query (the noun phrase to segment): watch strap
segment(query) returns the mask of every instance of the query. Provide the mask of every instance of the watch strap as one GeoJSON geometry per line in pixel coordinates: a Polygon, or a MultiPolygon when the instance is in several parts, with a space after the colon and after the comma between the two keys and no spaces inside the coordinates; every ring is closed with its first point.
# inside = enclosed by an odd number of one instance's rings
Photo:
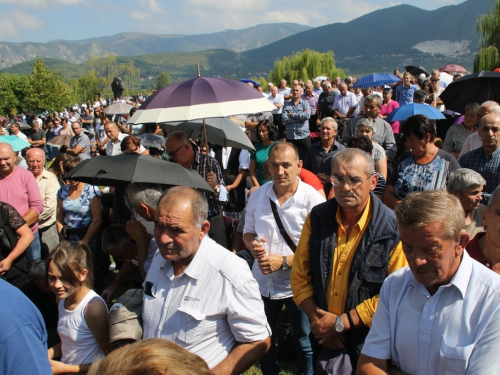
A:
{"type": "Polygon", "coordinates": [[[350,329],[354,329],[354,324],[352,318],[352,317],[349,310],[346,313],[347,318],[349,323],[350,329]]]}

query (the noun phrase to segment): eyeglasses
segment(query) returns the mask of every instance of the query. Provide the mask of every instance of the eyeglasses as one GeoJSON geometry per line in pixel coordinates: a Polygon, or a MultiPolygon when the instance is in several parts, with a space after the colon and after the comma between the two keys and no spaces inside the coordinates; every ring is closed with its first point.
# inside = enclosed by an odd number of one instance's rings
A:
{"type": "Polygon", "coordinates": [[[437,83],[437,80],[430,80],[430,82],[435,83],[437,83]]]}
{"type": "Polygon", "coordinates": [[[182,145],[175,150],[176,151],[171,152],[167,152],[167,155],[170,157],[174,157],[179,150],[186,145],[182,145]]]}
{"type": "Polygon", "coordinates": [[[330,177],[330,178],[332,185],[335,186],[341,187],[342,186],[346,183],[349,185],[350,189],[357,189],[362,183],[366,181],[369,177],[363,180],[364,179],[348,177],[341,178],[337,176],[334,175],[330,177]]]}

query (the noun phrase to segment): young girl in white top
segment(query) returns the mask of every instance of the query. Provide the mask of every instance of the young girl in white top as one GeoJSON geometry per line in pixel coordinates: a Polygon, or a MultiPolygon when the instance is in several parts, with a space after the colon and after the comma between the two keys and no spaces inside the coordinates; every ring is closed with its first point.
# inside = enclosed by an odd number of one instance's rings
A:
{"type": "Polygon", "coordinates": [[[61,343],[49,349],[48,354],[51,363],[53,374],[87,373],[93,361],[103,357],[109,350],[109,328],[108,311],[104,300],[91,289],[93,284],[92,265],[92,256],[89,247],[83,243],[62,241],[47,260],[47,279],[50,287],[56,295],[59,309],[58,333],[61,339],[61,343]],[[60,361],[53,360],[60,357],[60,361]]]}

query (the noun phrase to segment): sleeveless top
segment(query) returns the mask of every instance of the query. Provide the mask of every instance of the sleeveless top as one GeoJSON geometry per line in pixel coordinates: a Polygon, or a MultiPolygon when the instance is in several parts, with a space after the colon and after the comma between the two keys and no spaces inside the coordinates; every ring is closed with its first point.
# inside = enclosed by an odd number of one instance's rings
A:
{"type": "Polygon", "coordinates": [[[100,300],[106,306],[104,300],[96,293],[92,290],[87,294],[74,310],[67,310],[64,306],[65,299],[61,299],[59,303],[59,318],[57,331],[61,339],[61,345],[62,355],[61,362],[68,364],[82,364],[91,363],[104,356],[104,354],[97,341],[93,333],[86,323],[84,316],[89,303],[95,300],[100,300]]]}

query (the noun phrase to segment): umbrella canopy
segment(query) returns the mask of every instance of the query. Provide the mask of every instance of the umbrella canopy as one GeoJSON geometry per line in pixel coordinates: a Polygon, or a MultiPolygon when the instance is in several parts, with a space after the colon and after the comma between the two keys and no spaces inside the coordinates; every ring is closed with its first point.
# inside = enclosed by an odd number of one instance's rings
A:
{"type": "Polygon", "coordinates": [[[30,143],[16,136],[12,135],[7,135],[9,136],[0,136],[0,143],[7,143],[11,145],[15,152],[23,150],[23,149],[31,146],[30,143]]]}
{"type": "Polygon", "coordinates": [[[64,145],[69,147],[72,136],[70,135],[60,135],[54,137],[47,142],[47,144],[52,146],[59,147],[64,145]]]}
{"type": "Polygon", "coordinates": [[[149,156],[134,154],[124,154],[116,156],[97,157],[83,161],[69,172],[64,178],[79,181],[96,185],[113,186],[122,186],[131,182],[142,183],[153,183],[170,186],[186,186],[210,192],[214,191],[203,178],[194,170],[186,169],[179,164],[169,162],[149,156]]]}
{"type": "Polygon", "coordinates": [[[320,80],[322,81],[327,80],[328,77],[324,76],[319,76],[315,78],[314,78],[313,82],[314,80],[314,82],[320,80]]]}
{"type": "MultiPolygon", "coordinates": [[[[205,124],[208,142],[214,144],[226,147],[232,147],[244,149],[252,151],[255,149],[242,128],[235,122],[228,118],[209,118],[205,120],[205,124]]],[[[195,120],[195,121],[168,123],[162,124],[161,127],[166,130],[180,130],[187,134],[190,138],[195,139],[205,140],[205,132],[203,128],[203,120],[195,120]]]]}
{"type": "Polygon", "coordinates": [[[357,80],[354,85],[354,88],[359,88],[376,87],[393,84],[400,81],[401,79],[392,74],[380,73],[374,73],[365,76],[357,80]]]}
{"type": "Polygon", "coordinates": [[[447,109],[455,111],[460,113],[464,113],[467,103],[476,102],[480,104],[488,100],[492,100],[496,101],[500,100],[500,73],[487,71],[482,71],[482,72],[467,75],[450,83],[440,96],[447,109]]]}
{"type": "Polygon", "coordinates": [[[104,109],[104,112],[109,115],[120,115],[129,114],[131,109],[133,108],[133,106],[129,104],[123,103],[119,102],[121,103],[116,103],[109,106],[104,109]]]}
{"type": "Polygon", "coordinates": [[[133,116],[127,121],[132,124],[145,123],[161,123],[179,121],[187,121],[206,118],[223,117],[241,114],[247,114],[271,111],[275,108],[273,104],[259,92],[248,85],[240,81],[228,79],[203,77],[198,77],[167,86],[159,90],[145,101],[133,116]]]}
{"type": "Polygon", "coordinates": [[[445,72],[439,72],[440,79],[448,84],[450,84],[453,80],[453,76],[445,72]]]}
{"type": "Polygon", "coordinates": [[[396,109],[387,116],[386,120],[387,122],[398,121],[404,121],[409,117],[415,115],[424,115],[431,119],[445,119],[445,117],[439,110],[432,106],[425,104],[416,103],[412,103],[400,107],[396,109]]]}
{"type": "Polygon", "coordinates": [[[17,122],[20,126],[20,130],[28,130],[32,128],[30,125],[23,121],[21,121],[9,120],[7,128],[9,131],[12,124],[17,122]]]}
{"type": "Polygon", "coordinates": [[[261,84],[251,79],[240,79],[239,81],[243,82],[244,83],[249,83],[249,82],[253,84],[254,86],[259,85],[261,84]]]}
{"type": "Polygon", "coordinates": [[[416,67],[417,66],[407,66],[406,65],[405,70],[414,76],[417,77],[421,74],[425,74],[425,76],[429,76],[429,75],[424,67],[420,66],[416,67]]]}
{"type": "Polygon", "coordinates": [[[438,69],[439,71],[449,73],[468,73],[466,69],[462,66],[455,64],[449,64],[444,66],[443,66],[438,69]]]}
{"type": "Polygon", "coordinates": [[[136,137],[141,140],[141,145],[145,147],[150,147],[163,148],[165,144],[166,139],[163,136],[157,135],[150,133],[145,133],[143,134],[138,134],[136,137]]]}

